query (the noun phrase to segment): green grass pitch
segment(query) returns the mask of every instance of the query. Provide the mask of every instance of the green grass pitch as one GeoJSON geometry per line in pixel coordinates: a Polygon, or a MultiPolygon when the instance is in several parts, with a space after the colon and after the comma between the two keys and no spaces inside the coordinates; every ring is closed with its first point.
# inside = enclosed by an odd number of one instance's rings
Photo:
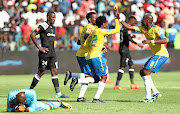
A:
{"type": "MultiPolygon", "coordinates": [[[[76,102],[79,92],[80,88],[80,84],[76,86],[73,92],[70,91],[69,87],[71,79],[65,87],[63,84],[65,74],[59,74],[60,88],[61,92],[65,94],[70,96],[70,98],[60,98],[58,99],[54,98],[55,94],[50,74],[45,74],[41,79],[35,89],[37,93],[37,99],[45,103],[52,101],[61,100],[68,103],[72,105],[73,108],[71,110],[60,108],[48,111],[43,111],[33,112],[36,114],[43,113],[47,114],[52,113],[56,114],[59,113],[65,114],[63,113],[88,114],[98,114],[96,113],[103,114],[113,114],[115,113],[128,114],[180,114],[180,77],[179,72],[160,72],[156,74],[152,74],[152,78],[156,86],[163,96],[159,99],[152,103],[140,103],[137,101],[145,99],[145,95],[144,84],[138,73],[135,73],[135,83],[141,86],[142,88],[135,90],[130,89],[130,81],[128,73],[124,74],[121,82],[120,83],[121,86],[127,88],[127,90],[121,91],[113,90],[114,84],[106,84],[104,92],[101,96],[101,100],[103,100],[107,103],[101,104],[95,104],[91,102],[89,103],[82,103],[76,102]]],[[[17,89],[29,88],[30,85],[34,76],[33,74],[31,75],[0,75],[0,113],[6,113],[7,97],[8,93],[12,90],[17,89]]],[[[91,101],[96,93],[97,84],[89,84],[88,88],[84,97],[91,101]]],[[[116,80],[117,74],[115,73],[110,73],[110,79],[116,80]]]]}

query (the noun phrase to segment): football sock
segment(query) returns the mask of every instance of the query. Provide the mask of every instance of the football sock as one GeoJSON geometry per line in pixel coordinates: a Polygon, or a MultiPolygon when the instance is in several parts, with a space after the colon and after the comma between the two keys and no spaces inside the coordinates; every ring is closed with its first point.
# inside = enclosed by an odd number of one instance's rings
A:
{"type": "Polygon", "coordinates": [[[131,84],[134,84],[134,69],[130,68],[132,69],[129,69],[129,73],[131,82],[131,84]]]}
{"type": "Polygon", "coordinates": [[[85,74],[83,73],[71,73],[72,77],[81,78],[85,78],[85,74]]]}
{"type": "Polygon", "coordinates": [[[85,77],[87,78],[78,79],[78,83],[82,83],[86,84],[90,83],[94,83],[94,81],[95,81],[93,77],[85,77]]]}
{"type": "Polygon", "coordinates": [[[151,87],[153,94],[160,93],[155,86],[151,78],[152,83],[151,87]]]}
{"type": "Polygon", "coordinates": [[[49,102],[46,104],[49,104],[52,108],[53,109],[60,107],[62,105],[58,102],[49,102]]]}
{"type": "Polygon", "coordinates": [[[80,98],[84,97],[84,95],[87,89],[88,85],[89,84],[81,84],[81,87],[80,92],[78,98],[80,98]]]}
{"type": "Polygon", "coordinates": [[[108,65],[107,68],[107,80],[109,80],[109,74],[108,65]]]}
{"type": "Polygon", "coordinates": [[[145,88],[146,94],[146,99],[151,99],[151,89],[152,81],[150,80],[152,80],[150,75],[145,75],[147,76],[142,76],[142,77],[144,81],[145,88]]]}
{"type": "Polygon", "coordinates": [[[32,89],[36,86],[39,81],[41,77],[37,74],[36,73],[31,84],[30,89],[32,89]]]}
{"type": "Polygon", "coordinates": [[[59,82],[58,77],[59,76],[55,75],[50,78],[52,78],[52,82],[54,86],[56,93],[60,93],[59,88],[59,82]]]}
{"type": "Polygon", "coordinates": [[[95,95],[94,99],[99,99],[101,94],[102,94],[103,91],[105,86],[105,83],[101,81],[98,82],[97,91],[95,95]]]}
{"type": "Polygon", "coordinates": [[[120,69],[118,71],[118,75],[116,83],[116,86],[120,84],[119,83],[121,79],[124,72],[124,70],[120,69]]]}

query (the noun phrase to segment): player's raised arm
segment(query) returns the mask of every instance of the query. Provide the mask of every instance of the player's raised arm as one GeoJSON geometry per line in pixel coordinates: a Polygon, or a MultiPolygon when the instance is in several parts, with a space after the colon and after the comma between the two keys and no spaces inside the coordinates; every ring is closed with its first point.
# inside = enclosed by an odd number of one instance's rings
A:
{"type": "Polygon", "coordinates": [[[131,30],[135,31],[135,27],[133,26],[131,26],[124,21],[120,19],[121,24],[126,28],[130,30],[131,30]]]}
{"type": "MultiPolygon", "coordinates": [[[[119,20],[119,14],[116,8],[115,8],[114,12],[115,18],[115,29],[102,29],[101,34],[105,36],[106,35],[115,34],[113,33],[118,33],[120,31],[119,20]]],[[[103,26],[106,26],[106,25],[103,24],[103,26]]],[[[106,22],[107,24],[109,23],[107,22],[106,22]]],[[[101,21],[100,19],[99,21],[101,21]]],[[[103,27],[105,28],[107,27],[103,27]]]]}

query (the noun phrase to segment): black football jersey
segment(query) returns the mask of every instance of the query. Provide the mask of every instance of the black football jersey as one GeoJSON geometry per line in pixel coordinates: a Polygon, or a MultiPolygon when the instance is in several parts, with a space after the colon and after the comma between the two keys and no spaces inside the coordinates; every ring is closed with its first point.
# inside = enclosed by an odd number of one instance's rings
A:
{"type": "Polygon", "coordinates": [[[119,52],[124,53],[129,53],[129,47],[128,49],[129,45],[129,41],[131,41],[133,43],[138,44],[134,41],[133,40],[130,34],[128,34],[128,29],[123,26],[120,31],[120,45],[119,52]]]}
{"type": "Polygon", "coordinates": [[[44,52],[39,51],[39,56],[53,57],[56,56],[54,48],[55,32],[55,27],[51,25],[50,25],[46,22],[44,22],[38,26],[35,30],[36,34],[40,34],[41,43],[41,47],[45,47],[48,48],[49,51],[46,53],[42,53],[44,52]]]}

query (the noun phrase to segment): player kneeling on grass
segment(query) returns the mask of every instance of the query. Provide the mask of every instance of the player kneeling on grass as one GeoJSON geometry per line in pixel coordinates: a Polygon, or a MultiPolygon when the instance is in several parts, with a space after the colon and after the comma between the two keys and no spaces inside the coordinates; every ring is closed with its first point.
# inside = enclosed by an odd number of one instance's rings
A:
{"type": "Polygon", "coordinates": [[[9,92],[7,100],[7,112],[30,112],[46,110],[51,110],[55,108],[61,107],[63,108],[70,109],[72,108],[71,105],[68,104],[61,101],[53,102],[49,102],[46,104],[42,102],[38,101],[37,100],[37,95],[35,91],[36,90],[30,89],[15,89],[17,90],[13,90],[9,92]]]}

